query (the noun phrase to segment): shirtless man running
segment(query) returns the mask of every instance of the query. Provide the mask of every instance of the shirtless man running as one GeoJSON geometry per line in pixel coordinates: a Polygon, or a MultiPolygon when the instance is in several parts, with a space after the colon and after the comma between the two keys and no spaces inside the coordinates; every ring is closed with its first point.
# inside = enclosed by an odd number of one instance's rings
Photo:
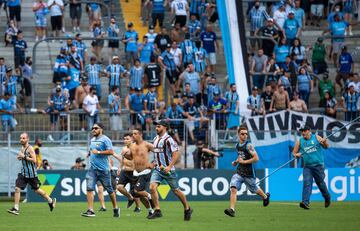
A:
{"type": "Polygon", "coordinates": [[[130,155],[130,151],[129,147],[133,142],[131,133],[125,133],[123,137],[125,146],[123,148],[121,152],[121,160],[120,165],[118,171],[119,179],[117,187],[118,191],[128,198],[128,201],[127,208],[130,208],[135,201],[136,206],[134,212],[140,212],[140,206],[139,199],[133,196],[134,192],[134,176],[133,178],[134,165],[133,160],[128,159],[126,158],[130,155]],[[125,187],[129,182],[130,186],[130,191],[128,192],[125,187]]]}
{"type": "Polygon", "coordinates": [[[130,153],[124,157],[128,158],[133,160],[134,164],[134,169],[133,176],[136,178],[135,183],[134,192],[136,196],[144,200],[145,207],[149,210],[149,216],[154,212],[150,204],[151,202],[151,198],[150,194],[146,191],[146,187],[150,184],[149,183],[151,175],[151,169],[153,168],[153,164],[149,163],[149,151],[152,151],[153,145],[143,140],[142,136],[142,132],[140,130],[134,129],[132,133],[134,143],[129,145],[130,153]],[[129,156],[131,157],[126,157],[129,156]]]}

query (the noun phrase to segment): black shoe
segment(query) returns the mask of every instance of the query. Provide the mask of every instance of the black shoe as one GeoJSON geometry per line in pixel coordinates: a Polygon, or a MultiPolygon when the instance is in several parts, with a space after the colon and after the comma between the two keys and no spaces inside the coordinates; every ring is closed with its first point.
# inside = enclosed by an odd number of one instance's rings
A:
{"type": "Polygon", "coordinates": [[[225,209],[224,212],[225,214],[231,217],[235,217],[235,211],[233,209],[229,208],[227,209],[225,209]]]}
{"type": "Polygon", "coordinates": [[[189,209],[184,211],[184,220],[187,221],[191,220],[191,216],[193,212],[193,210],[194,209],[190,208],[189,209]]]}
{"type": "Polygon", "coordinates": [[[149,217],[151,217],[153,213],[149,211],[148,214],[147,218],[150,219],[152,219],[149,217]]]}
{"type": "Polygon", "coordinates": [[[102,212],[108,211],[107,210],[107,209],[103,207],[99,207],[101,208],[97,211],[102,212]]]}
{"type": "Polygon", "coordinates": [[[162,217],[162,215],[161,210],[155,210],[151,215],[146,218],[150,219],[154,219],[162,217]]]}
{"type": "Polygon", "coordinates": [[[154,210],[155,205],[154,207],[154,203],[152,199],[149,199],[149,201],[151,208],[153,208],[154,210]]]}
{"type": "Polygon", "coordinates": [[[14,208],[15,207],[12,208],[7,210],[7,212],[12,214],[15,215],[19,215],[19,210],[14,208]]]}
{"type": "Polygon", "coordinates": [[[136,213],[140,213],[141,212],[141,208],[137,207],[135,207],[134,212],[136,213]]]}
{"type": "Polygon", "coordinates": [[[266,199],[263,199],[263,206],[265,207],[269,205],[270,201],[270,193],[266,193],[267,197],[266,199]]]}
{"type": "Polygon", "coordinates": [[[50,208],[50,211],[54,211],[53,210],[56,206],[56,198],[52,198],[52,202],[47,204],[49,205],[50,208]]]}
{"type": "Polygon", "coordinates": [[[309,210],[310,209],[309,205],[304,204],[306,203],[300,202],[299,205],[300,207],[306,210],[309,210]]]}
{"type": "Polygon", "coordinates": [[[88,217],[95,217],[96,216],[94,212],[88,209],[87,211],[81,214],[81,216],[88,217]]]}
{"type": "Polygon", "coordinates": [[[324,204],[325,208],[328,208],[330,206],[331,202],[330,198],[326,198],[328,199],[325,199],[325,203],[324,204]]]}
{"type": "Polygon", "coordinates": [[[120,217],[120,209],[119,208],[115,208],[114,210],[113,208],[113,217],[120,217]]]}
{"type": "Polygon", "coordinates": [[[130,208],[133,204],[135,201],[133,198],[132,200],[128,200],[127,207],[128,208],[130,208]]]}

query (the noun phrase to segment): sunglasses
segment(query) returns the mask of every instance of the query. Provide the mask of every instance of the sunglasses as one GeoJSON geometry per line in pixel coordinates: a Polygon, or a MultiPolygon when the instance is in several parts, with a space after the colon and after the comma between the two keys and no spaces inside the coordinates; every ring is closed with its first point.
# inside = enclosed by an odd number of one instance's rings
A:
{"type": "Polygon", "coordinates": [[[96,130],[100,129],[100,127],[92,127],[92,130],[96,130]]]}
{"type": "Polygon", "coordinates": [[[248,135],[248,133],[240,133],[240,135],[248,135]]]}

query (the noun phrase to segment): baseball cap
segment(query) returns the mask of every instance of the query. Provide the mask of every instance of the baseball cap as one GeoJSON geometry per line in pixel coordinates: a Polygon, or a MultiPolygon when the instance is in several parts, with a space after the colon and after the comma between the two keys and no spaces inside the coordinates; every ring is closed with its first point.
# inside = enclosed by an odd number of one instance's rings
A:
{"type": "Polygon", "coordinates": [[[149,27],[149,30],[153,30],[154,28],[153,24],[152,26],[151,24],[149,27]]]}
{"type": "Polygon", "coordinates": [[[272,22],[274,21],[273,18],[268,18],[267,21],[272,22]]]}
{"type": "Polygon", "coordinates": [[[288,15],[293,14],[294,14],[296,13],[292,10],[290,10],[288,14],[288,15]]]}
{"type": "Polygon", "coordinates": [[[13,69],[11,67],[7,67],[6,72],[11,72],[13,69]]]}
{"type": "Polygon", "coordinates": [[[61,51],[65,51],[67,49],[65,47],[61,47],[60,50],[61,51]]]}
{"type": "Polygon", "coordinates": [[[165,127],[168,128],[169,127],[169,123],[165,120],[157,120],[159,121],[154,121],[153,123],[156,127],[156,125],[160,125],[165,127]]]}
{"type": "Polygon", "coordinates": [[[220,92],[217,90],[213,92],[213,95],[220,95],[220,92]]]}
{"type": "Polygon", "coordinates": [[[74,36],[77,37],[81,36],[81,33],[78,33],[74,36]]]}
{"type": "Polygon", "coordinates": [[[136,88],[135,87],[135,91],[142,91],[142,88],[138,88],[140,87],[136,88]]]}
{"type": "Polygon", "coordinates": [[[60,89],[61,91],[61,85],[56,85],[56,90],[60,89]]]}
{"type": "Polygon", "coordinates": [[[76,161],[74,162],[79,163],[85,160],[86,159],[84,159],[80,157],[76,158],[76,161]]]}
{"type": "Polygon", "coordinates": [[[348,89],[352,87],[356,88],[355,87],[355,83],[353,82],[352,82],[348,84],[348,89]]]}
{"type": "Polygon", "coordinates": [[[258,90],[257,86],[253,86],[252,89],[253,90],[258,90]]]}
{"type": "Polygon", "coordinates": [[[80,81],[88,81],[88,77],[86,76],[81,76],[80,79],[80,81]]]}
{"type": "Polygon", "coordinates": [[[311,130],[310,126],[306,124],[302,125],[304,126],[301,126],[299,130],[302,131],[304,131],[311,130]]]}
{"type": "Polygon", "coordinates": [[[167,48],[171,48],[171,44],[169,42],[166,46],[167,48]]]}
{"type": "Polygon", "coordinates": [[[324,39],[321,37],[320,37],[316,40],[319,42],[323,42],[324,39]]]}
{"type": "Polygon", "coordinates": [[[131,23],[130,21],[127,25],[128,27],[132,27],[133,25],[132,21],[131,23]]]}
{"type": "Polygon", "coordinates": [[[119,58],[118,56],[114,56],[113,55],[112,60],[116,59],[120,59],[119,58]]]}

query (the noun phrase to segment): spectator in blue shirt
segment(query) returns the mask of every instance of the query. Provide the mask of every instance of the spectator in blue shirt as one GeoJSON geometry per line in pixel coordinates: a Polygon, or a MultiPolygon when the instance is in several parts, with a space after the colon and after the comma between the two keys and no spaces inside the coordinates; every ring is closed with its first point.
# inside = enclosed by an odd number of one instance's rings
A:
{"type": "Polygon", "coordinates": [[[110,89],[114,86],[120,87],[118,88],[121,89],[120,86],[121,81],[120,80],[122,76],[123,78],[126,72],[125,68],[121,65],[120,64],[119,65],[120,61],[118,56],[113,56],[112,61],[113,59],[113,63],[107,66],[106,70],[107,76],[109,79],[109,83],[110,89]]]}
{"type": "Polygon", "coordinates": [[[138,59],[138,44],[137,46],[138,38],[138,33],[134,30],[132,21],[131,23],[130,21],[128,24],[128,29],[125,33],[122,41],[125,45],[126,61],[128,66],[134,64],[135,59],[138,59]]]}
{"type": "Polygon", "coordinates": [[[203,0],[191,0],[189,6],[189,8],[190,14],[195,16],[198,21],[200,17],[200,9],[202,1],[203,0]]]}
{"type": "Polygon", "coordinates": [[[142,67],[139,59],[136,59],[135,61],[135,65],[131,67],[129,77],[129,84],[130,88],[143,88],[144,81],[143,77],[144,73],[143,67],[142,67]]]}
{"type": "Polygon", "coordinates": [[[212,25],[209,24],[206,28],[206,31],[202,32],[200,36],[200,38],[202,42],[202,47],[205,49],[208,54],[209,58],[209,62],[211,70],[211,72],[215,72],[215,68],[214,65],[216,65],[216,53],[219,46],[218,45],[216,33],[214,32],[213,31],[212,25]]]}
{"type": "Polygon", "coordinates": [[[100,64],[96,64],[96,57],[94,56],[90,58],[90,64],[87,64],[85,67],[85,72],[88,78],[88,83],[90,86],[91,87],[95,87],[96,89],[96,91],[99,97],[98,98],[100,101],[102,93],[101,86],[100,76],[102,72],[102,68],[100,64]]]}
{"type": "Polygon", "coordinates": [[[95,20],[92,26],[93,38],[95,39],[91,44],[93,48],[93,52],[96,56],[98,60],[102,60],[101,58],[101,54],[104,44],[104,40],[101,39],[105,37],[105,32],[101,24],[101,20],[99,19],[97,20],[95,20]]]}
{"type": "Polygon", "coordinates": [[[66,124],[66,112],[68,112],[68,109],[69,103],[68,99],[63,92],[61,85],[57,85],[56,88],[56,92],[51,95],[50,98],[49,113],[50,111],[51,132],[55,131],[57,122],[59,117],[60,117],[60,127],[61,131],[65,131],[67,127],[66,124]]]}
{"type": "Polygon", "coordinates": [[[150,58],[153,54],[154,47],[153,44],[148,42],[148,38],[147,36],[143,36],[143,43],[139,44],[138,51],[139,49],[140,55],[140,60],[142,65],[144,66],[150,63],[150,58]]]}
{"type": "Polygon", "coordinates": [[[360,109],[357,104],[360,96],[358,92],[355,91],[355,84],[351,83],[348,86],[346,93],[345,91],[341,99],[341,103],[343,110],[345,113],[345,121],[349,121],[354,120],[358,117],[360,109]]]}
{"type": "Polygon", "coordinates": [[[279,43],[279,44],[275,46],[274,51],[276,63],[281,67],[286,62],[286,58],[289,54],[289,47],[286,42],[286,39],[284,38],[282,38],[279,43]]]}
{"type": "Polygon", "coordinates": [[[132,128],[141,128],[143,131],[145,127],[145,113],[144,115],[145,106],[144,108],[145,97],[143,93],[141,88],[136,88],[134,94],[130,95],[129,100],[129,104],[130,118],[132,128]]]}
{"type": "Polygon", "coordinates": [[[44,39],[46,38],[47,26],[47,19],[46,17],[49,12],[49,10],[47,4],[42,0],[40,0],[33,3],[32,9],[35,15],[36,32],[36,36],[35,41],[38,41],[40,37],[40,39],[44,39]]]}
{"type": "Polygon", "coordinates": [[[180,48],[182,52],[182,58],[183,58],[182,62],[185,68],[186,68],[189,63],[193,63],[194,61],[194,52],[195,44],[190,38],[190,34],[188,33],[186,34],[185,35],[185,40],[180,44],[180,48]]]}
{"type": "Polygon", "coordinates": [[[5,93],[4,98],[3,97],[0,101],[0,111],[1,117],[2,131],[5,132],[14,131],[16,124],[13,114],[14,114],[14,108],[16,108],[16,103],[11,99],[11,95],[9,93],[5,93]]]}
{"type": "Polygon", "coordinates": [[[179,74],[175,64],[173,55],[170,53],[171,45],[172,44],[167,44],[166,49],[158,58],[158,62],[159,62],[163,69],[165,69],[167,79],[169,80],[171,89],[174,95],[176,93],[175,88],[175,83],[177,82],[178,76],[179,74]]]}
{"type": "Polygon", "coordinates": [[[341,7],[340,4],[333,6],[333,11],[328,15],[327,20],[329,27],[335,20],[335,15],[339,15],[340,19],[343,20],[344,20],[344,15],[341,11],[341,7]]]}
{"type": "Polygon", "coordinates": [[[210,110],[211,114],[215,114],[216,124],[216,129],[225,129],[226,127],[226,107],[227,103],[226,100],[220,97],[220,92],[218,91],[214,91],[213,95],[213,99],[209,102],[209,112],[210,110]]]}
{"type": "Polygon", "coordinates": [[[54,74],[53,73],[53,78],[52,82],[55,84],[61,83],[64,77],[66,77],[68,72],[68,67],[69,63],[66,54],[66,50],[63,46],[62,48],[61,46],[60,53],[56,58],[53,70],[54,74]]]}
{"type": "Polygon", "coordinates": [[[299,75],[297,76],[297,80],[298,86],[297,86],[299,94],[300,99],[304,100],[305,104],[306,102],[307,107],[309,107],[309,100],[310,94],[313,90],[313,81],[309,74],[306,72],[305,68],[301,67],[299,71],[299,75]]]}
{"type": "Polygon", "coordinates": [[[337,85],[338,84],[340,87],[342,92],[344,89],[344,87],[343,82],[345,85],[345,83],[348,79],[350,77],[350,73],[354,70],[354,64],[353,59],[350,53],[347,52],[347,47],[345,46],[343,46],[342,51],[339,57],[339,59],[337,65],[337,74],[335,80],[337,85]],[[341,81],[342,79],[343,83],[341,81]]]}
{"type": "MultiPolygon", "coordinates": [[[[268,19],[269,17],[264,6],[260,6],[260,1],[258,0],[256,0],[254,4],[254,5],[249,12],[250,26],[250,36],[254,36],[256,31],[259,29],[264,26],[264,21],[268,19]]],[[[257,40],[255,40],[251,39],[250,42],[253,50],[255,49],[256,43],[257,40]]]]}
{"type": "Polygon", "coordinates": [[[8,67],[6,71],[6,73],[5,78],[3,83],[4,87],[4,92],[5,94],[8,93],[10,94],[11,98],[15,98],[15,102],[16,100],[16,93],[17,95],[16,86],[18,81],[18,77],[17,76],[12,74],[12,70],[13,71],[11,67],[8,67]]]}
{"type": "Polygon", "coordinates": [[[77,49],[77,52],[80,56],[83,61],[84,67],[85,65],[85,63],[88,59],[88,53],[86,44],[82,41],[82,38],[80,33],[79,33],[75,35],[75,40],[73,41],[73,45],[75,45],[77,49]]]}
{"type": "Polygon", "coordinates": [[[27,48],[27,44],[25,40],[23,40],[23,34],[21,30],[19,30],[17,36],[17,37],[14,41],[13,39],[14,53],[14,60],[15,68],[22,66],[25,64],[25,53],[27,48]]]}
{"type": "Polygon", "coordinates": [[[301,26],[295,18],[294,15],[295,14],[293,10],[290,10],[288,14],[288,18],[285,20],[283,28],[285,32],[286,40],[287,38],[287,43],[288,45],[292,45],[294,40],[298,37],[301,26]]]}
{"type": "MultiPolygon", "coordinates": [[[[120,30],[115,18],[116,17],[111,17],[110,24],[107,30],[107,33],[108,37],[119,37],[120,30]]],[[[110,57],[118,53],[119,44],[119,40],[110,40],[108,41],[109,53],[109,63],[111,62],[110,57]]]]}
{"type": "Polygon", "coordinates": [[[193,40],[194,40],[198,38],[201,31],[201,25],[199,20],[197,20],[196,15],[192,14],[190,17],[190,21],[188,23],[188,30],[190,35],[190,39],[193,40]]]}
{"type": "Polygon", "coordinates": [[[302,9],[300,5],[301,5],[301,0],[295,0],[295,7],[292,9],[294,12],[295,19],[299,22],[298,23],[302,29],[304,29],[306,22],[306,17],[304,9],[302,9]]]}
{"type": "Polygon", "coordinates": [[[164,26],[163,25],[163,21],[165,16],[165,7],[168,3],[168,0],[151,0],[152,4],[152,24],[155,28],[158,21],[160,27],[164,26]]]}
{"type": "Polygon", "coordinates": [[[15,24],[17,28],[20,28],[21,16],[21,1],[23,0],[7,0],[7,5],[9,12],[9,20],[15,20],[13,21],[17,23],[15,24]]]}
{"type": "Polygon", "coordinates": [[[252,89],[252,94],[248,96],[247,101],[247,109],[251,110],[251,116],[262,115],[264,115],[264,112],[261,103],[261,95],[258,94],[258,89],[255,85],[252,89]]]}

